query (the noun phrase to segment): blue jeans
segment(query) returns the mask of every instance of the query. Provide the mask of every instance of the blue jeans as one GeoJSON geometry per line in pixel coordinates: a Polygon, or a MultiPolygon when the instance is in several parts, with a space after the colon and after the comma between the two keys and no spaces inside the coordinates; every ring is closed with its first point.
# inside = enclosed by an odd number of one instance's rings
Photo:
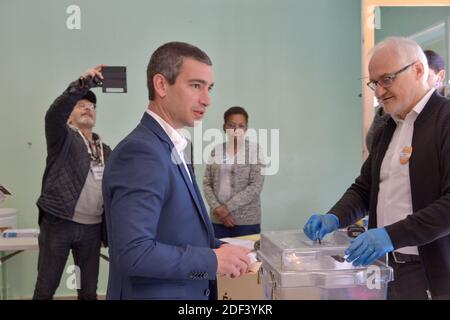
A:
{"type": "Polygon", "coordinates": [[[213,226],[216,238],[235,237],[255,234],[259,234],[260,232],[260,224],[248,225],[241,225],[230,228],[226,227],[222,224],[217,224],[213,223],[213,226]]]}
{"type": "Polygon", "coordinates": [[[99,270],[99,265],[101,241],[101,224],[86,225],[67,220],[61,219],[55,216],[45,213],[40,225],[38,269],[38,275],[33,298],[39,300],[48,300],[52,299],[56,290],[59,285],[63,271],[67,261],[70,250],[72,250],[75,265],[79,267],[80,273],[78,282],[81,288],[77,290],[79,300],[94,300],[98,297],[96,294],[99,270]]]}

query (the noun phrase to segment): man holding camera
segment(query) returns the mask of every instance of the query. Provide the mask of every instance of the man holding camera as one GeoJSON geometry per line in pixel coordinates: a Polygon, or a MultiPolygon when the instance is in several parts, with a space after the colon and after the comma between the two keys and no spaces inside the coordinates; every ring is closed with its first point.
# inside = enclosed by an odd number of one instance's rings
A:
{"type": "Polygon", "coordinates": [[[97,298],[96,293],[99,269],[100,248],[102,240],[106,245],[106,234],[103,230],[104,216],[102,192],[101,187],[104,167],[111,150],[107,145],[103,144],[98,135],[92,131],[96,121],[96,95],[88,89],[101,85],[103,64],[88,70],[82,77],[72,83],[52,104],[46,114],[45,121],[45,128],[47,147],[47,160],[42,185],[42,193],[38,200],[40,233],[39,242],[38,276],[33,299],[52,299],[60,280],[71,249],[75,264],[75,271],[79,300],[93,300],[97,298]]]}

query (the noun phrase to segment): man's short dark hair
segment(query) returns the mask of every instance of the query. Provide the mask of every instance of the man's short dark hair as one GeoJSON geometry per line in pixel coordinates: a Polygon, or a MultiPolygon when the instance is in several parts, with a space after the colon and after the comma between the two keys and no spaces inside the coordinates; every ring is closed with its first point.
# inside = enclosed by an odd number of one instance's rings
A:
{"type": "Polygon", "coordinates": [[[437,73],[438,72],[445,69],[445,63],[442,57],[434,51],[432,50],[425,50],[424,52],[427,58],[429,67],[431,69],[437,73]]]}
{"type": "Polygon", "coordinates": [[[211,66],[213,64],[207,54],[200,49],[187,43],[181,42],[169,42],[159,47],[151,56],[147,69],[147,84],[149,92],[149,99],[154,100],[155,96],[155,92],[153,84],[153,77],[157,74],[163,75],[167,80],[170,85],[174,84],[178,75],[179,75],[184,58],[191,58],[195,60],[211,66]]]}
{"type": "Polygon", "coordinates": [[[230,108],[224,113],[224,123],[226,123],[228,119],[231,115],[238,114],[240,114],[244,116],[246,120],[246,123],[248,123],[248,114],[245,109],[239,106],[235,106],[230,108]]]}

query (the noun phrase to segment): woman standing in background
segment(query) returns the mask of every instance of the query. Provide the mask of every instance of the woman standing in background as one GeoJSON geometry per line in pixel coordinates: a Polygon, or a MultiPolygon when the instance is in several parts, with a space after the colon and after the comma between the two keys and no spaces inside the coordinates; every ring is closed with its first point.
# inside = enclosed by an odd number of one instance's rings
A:
{"type": "Polygon", "coordinates": [[[262,153],[259,145],[248,140],[245,135],[248,127],[248,114],[244,108],[235,106],[228,109],[224,114],[224,123],[223,128],[227,135],[227,142],[218,145],[213,149],[207,165],[203,181],[203,187],[206,200],[210,207],[210,213],[216,238],[234,237],[260,233],[261,219],[261,206],[260,195],[264,180],[261,170],[263,166],[262,153]]]}

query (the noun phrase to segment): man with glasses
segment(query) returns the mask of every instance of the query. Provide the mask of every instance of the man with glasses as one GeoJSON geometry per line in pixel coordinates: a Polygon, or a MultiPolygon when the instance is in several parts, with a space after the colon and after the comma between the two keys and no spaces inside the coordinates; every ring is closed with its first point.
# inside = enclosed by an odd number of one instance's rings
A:
{"type": "MultiPolygon", "coordinates": [[[[445,63],[442,57],[435,52],[431,50],[425,50],[424,52],[428,62],[429,70],[428,81],[427,81],[431,88],[436,88],[436,91],[441,95],[448,98],[450,97],[450,87],[443,84],[446,76],[445,63]]],[[[379,105],[376,110],[373,121],[366,135],[366,145],[369,152],[371,148],[375,131],[380,129],[390,117],[390,115],[384,112],[383,106],[379,105]]],[[[387,77],[386,81],[390,82],[390,77],[387,77]]],[[[403,71],[405,70],[401,70],[400,73],[403,71]]]]}
{"type": "Polygon", "coordinates": [[[441,96],[427,83],[428,71],[427,60],[422,50],[414,41],[404,38],[388,38],[375,47],[369,65],[370,80],[368,84],[375,92],[375,96],[391,118],[385,123],[384,127],[376,132],[370,155],[363,165],[360,175],[337,203],[324,215],[313,215],[304,226],[304,232],[313,240],[320,240],[328,233],[356,222],[369,212],[369,230],[358,236],[346,250],[347,260],[357,266],[368,266],[388,253],[389,263],[394,271],[394,281],[388,284],[388,299],[450,299],[450,101],[441,96]]]}
{"type": "Polygon", "coordinates": [[[33,299],[52,299],[61,279],[70,250],[72,250],[75,266],[75,273],[79,300],[91,300],[96,299],[101,240],[106,244],[106,234],[103,227],[104,218],[103,201],[101,189],[103,169],[111,151],[107,145],[103,144],[99,136],[92,131],[96,122],[96,95],[88,89],[96,86],[96,79],[103,78],[101,72],[103,64],[87,71],[84,75],[74,82],[56,99],[47,112],[45,119],[45,128],[47,147],[47,160],[42,185],[42,193],[38,200],[40,233],[39,242],[38,276],[33,299]]]}

